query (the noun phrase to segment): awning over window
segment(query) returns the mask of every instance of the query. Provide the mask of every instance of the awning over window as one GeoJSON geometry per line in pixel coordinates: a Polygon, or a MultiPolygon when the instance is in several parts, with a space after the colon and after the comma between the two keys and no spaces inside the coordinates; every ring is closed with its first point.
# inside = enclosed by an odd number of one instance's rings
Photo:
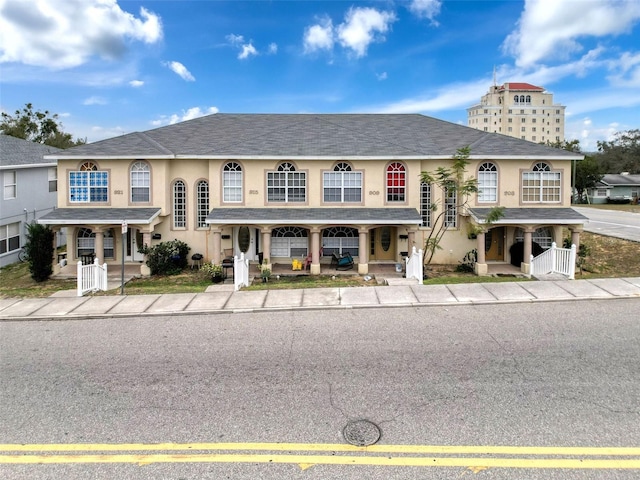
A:
{"type": "Polygon", "coordinates": [[[161,212],[161,208],[59,208],[50,212],[38,219],[38,223],[52,225],[83,225],[87,224],[96,225],[117,225],[125,221],[129,224],[146,225],[158,223],[157,218],[161,212]]]}
{"type": "Polygon", "coordinates": [[[212,210],[206,218],[206,224],[219,225],[270,224],[285,225],[309,224],[316,225],[339,224],[364,225],[380,224],[389,225],[420,225],[423,219],[415,208],[338,208],[217,208],[212,210]]]}
{"type": "MultiPolygon", "coordinates": [[[[515,224],[522,225],[570,225],[583,224],[588,222],[588,218],[571,208],[504,208],[502,218],[492,222],[492,225],[511,225],[515,224]]],[[[484,224],[492,208],[470,208],[469,212],[474,221],[479,224],[484,224]]]]}

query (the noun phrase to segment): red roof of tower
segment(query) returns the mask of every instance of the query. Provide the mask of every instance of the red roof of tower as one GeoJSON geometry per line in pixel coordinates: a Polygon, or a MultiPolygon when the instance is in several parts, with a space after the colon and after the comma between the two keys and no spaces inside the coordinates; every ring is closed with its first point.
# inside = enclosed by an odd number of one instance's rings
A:
{"type": "Polygon", "coordinates": [[[500,87],[500,91],[508,90],[512,91],[516,90],[529,91],[544,91],[545,89],[541,87],[532,85],[527,83],[522,83],[515,82],[511,83],[505,83],[500,87]]]}

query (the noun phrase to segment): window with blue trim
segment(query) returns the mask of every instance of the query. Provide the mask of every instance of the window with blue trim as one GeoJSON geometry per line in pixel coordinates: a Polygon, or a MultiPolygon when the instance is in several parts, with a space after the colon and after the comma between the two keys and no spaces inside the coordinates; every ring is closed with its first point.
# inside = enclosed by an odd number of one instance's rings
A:
{"type": "Polygon", "coordinates": [[[69,172],[69,199],[71,203],[103,203],[108,202],[109,179],[107,171],[99,171],[96,165],[90,162],[87,162],[81,165],[79,171],[75,171],[69,172]]]}

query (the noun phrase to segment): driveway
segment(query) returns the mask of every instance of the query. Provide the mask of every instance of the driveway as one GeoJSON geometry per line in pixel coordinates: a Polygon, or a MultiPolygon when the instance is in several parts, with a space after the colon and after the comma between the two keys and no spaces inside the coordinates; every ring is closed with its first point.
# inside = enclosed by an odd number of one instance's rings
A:
{"type": "Polygon", "coordinates": [[[589,232],[604,235],[640,242],[640,214],[621,211],[579,207],[573,206],[572,208],[588,218],[589,222],[585,224],[584,229],[589,232]]]}

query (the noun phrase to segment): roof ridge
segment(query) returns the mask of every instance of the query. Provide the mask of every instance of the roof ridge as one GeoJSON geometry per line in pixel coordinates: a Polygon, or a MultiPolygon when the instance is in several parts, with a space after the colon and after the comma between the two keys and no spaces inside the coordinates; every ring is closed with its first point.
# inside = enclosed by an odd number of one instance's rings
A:
{"type": "Polygon", "coordinates": [[[142,140],[143,140],[167,154],[174,155],[175,153],[157,141],[152,138],[145,132],[134,132],[131,134],[139,136],[142,140]]]}

